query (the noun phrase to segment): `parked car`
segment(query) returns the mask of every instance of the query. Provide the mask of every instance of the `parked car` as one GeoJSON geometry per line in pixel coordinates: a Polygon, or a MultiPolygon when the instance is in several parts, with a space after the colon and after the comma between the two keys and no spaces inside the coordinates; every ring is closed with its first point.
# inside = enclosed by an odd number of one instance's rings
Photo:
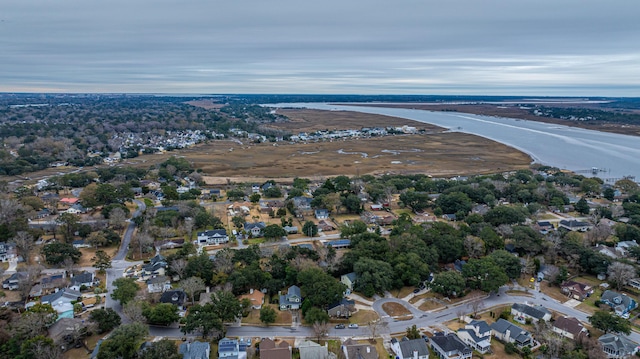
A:
{"type": "Polygon", "coordinates": [[[349,324],[348,327],[350,329],[355,329],[359,328],[358,324],[352,323],[354,324],[349,324]]]}
{"type": "Polygon", "coordinates": [[[419,288],[415,288],[413,291],[414,294],[419,293],[421,289],[419,288]]]}
{"type": "Polygon", "coordinates": [[[335,329],[345,329],[345,325],[343,324],[337,324],[335,327],[335,329]]]}

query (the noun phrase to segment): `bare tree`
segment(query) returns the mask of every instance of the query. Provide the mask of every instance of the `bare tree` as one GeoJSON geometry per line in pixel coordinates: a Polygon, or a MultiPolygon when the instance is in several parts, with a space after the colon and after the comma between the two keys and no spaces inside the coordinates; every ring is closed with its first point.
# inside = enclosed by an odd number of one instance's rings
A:
{"type": "Polygon", "coordinates": [[[478,312],[482,310],[485,306],[483,300],[480,298],[479,298],[472,301],[468,304],[471,309],[472,309],[474,320],[476,316],[477,317],[478,312]]]}
{"type": "Polygon", "coordinates": [[[64,259],[63,263],[63,267],[68,275],[75,272],[76,265],[72,259],[67,257],[67,258],[64,259]]]}
{"type": "Polygon", "coordinates": [[[137,242],[140,257],[142,257],[142,253],[148,253],[151,246],[153,242],[153,238],[150,234],[143,232],[138,232],[136,236],[135,237],[135,242],[137,242]]]}
{"type": "Polygon", "coordinates": [[[368,324],[367,329],[370,335],[370,339],[373,340],[377,335],[381,329],[386,327],[388,323],[381,320],[373,320],[368,322],[368,324]]]}
{"type": "Polygon", "coordinates": [[[183,226],[184,232],[188,235],[188,239],[191,240],[193,239],[193,229],[195,224],[193,220],[191,219],[185,219],[183,226]]]}
{"type": "Polygon", "coordinates": [[[180,258],[173,260],[170,264],[170,266],[171,270],[175,272],[181,280],[184,277],[186,269],[188,263],[187,262],[184,258],[180,258]]]}
{"type": "Polygon", "coordinates": [[[318,341],[319,341],[328,334],[329,330],[329,324],[326,322],[319,322],[315,321],[313,325],[313,330],[316,337],[318,341]]]}
{"type": "Polygon", "coordinates": [[[31,263],[30,262],[30,256],[35,246],[35,240],[32,235],[27,232],[23,231],[18,231],[13,239],[16,246],[16,250],[18,254],[22,257],[27,264],[31,263]]]}
{"type": "Polygon", "coordinates": [[[199,277],[190,277],[185,279],[180,282],[181,286],[191,299],[193,304],[195,304],[195,295],[197,292],[204,291],[206,287],[204,281],[199,277]]]}
{"type": "Polygon", "coordinates": [[[589,245],[594,245],[599,242],[605,241],[609,236],[613,234],[613,228],[608,225],[604,223],[600,222],[584,235],[588,242],[589,245]]]}
{"type": "Polygon", "coordinates": [[[485,248],[484,241],[478,237],[472,236],[467,236],[464,241],[464,246],[469,256],[473,258],[478,258],[485,254],[485,248]]]}
{"type": "Polygon", "coordinates": [[[620,262],[616,262],[609,265],[607,273],[609,278],[616,286],[617,290],[619,290],[626,285],[628,281],[636,276],[636,272],[635,268],[631,265],[625,264],[620,262]]]}
{"type": "Polygon", "coordinates": [[[109,213],[109,224],[113,227],[118,230],[122,229],[127,218],[126,214],[122,208],[113,208],[109,213]]]}
{"type": "Polygon", "coordinates": [[[223,249],[218,251],[215,257],[214,261],[214,265],[218,271],[223,272],[227,274],[230,274],[234,266],[233,261],[234,253],[235,251],[228,249],[223,249]]]}
{"type": "Polygon", "coordinates": [[[125,304],[123,308],[123,314],[129,319],[133,322],[140,322],[144,323],[146,319],[141,312],[143,312],[142,303],[139,301],[130,301],[125,304]]]}
{"type": "Polygon", "coordinates": [[[43,269],[44,269],[42,265],[33,265],[29,266],[26,272],[22,272],[19,274],[18,287],[18,291],[20,294],[22,299],[27,299],[31,290],[33,286],[39,279],[43,269]]]}

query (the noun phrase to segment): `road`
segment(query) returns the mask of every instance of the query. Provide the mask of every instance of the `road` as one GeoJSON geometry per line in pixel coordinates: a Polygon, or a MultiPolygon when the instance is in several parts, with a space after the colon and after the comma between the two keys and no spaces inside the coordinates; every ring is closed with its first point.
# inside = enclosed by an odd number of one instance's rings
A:
{"type": "MultiPolygon", "coordinates": [[[[118,312],[122,318],[123,322],[127,322],[129,320],[122,315],[122,308],[119,302],[111,298],[111,294],[113,291],[113,281],[123,276],[124,270],[132,265],[142,263],[140,262],[128,262],[124,260],[127,253],[135,228],[135,223],[130,220],[126,229],[118,251],[112,261],[112,268],[107,269],[106,274],[106,283],[107,293],[105,303],[105,308],[111,308],[118,312]]],[[[139,217],[146,208],[144,201],[134,200],[138,208],[133,213],[132,218],[139,217]]]]}

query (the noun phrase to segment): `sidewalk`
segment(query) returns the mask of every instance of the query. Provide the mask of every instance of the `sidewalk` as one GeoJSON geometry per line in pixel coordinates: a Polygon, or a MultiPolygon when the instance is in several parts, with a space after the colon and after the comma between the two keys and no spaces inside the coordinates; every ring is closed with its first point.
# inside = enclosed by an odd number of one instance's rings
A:
{"type": "Polygon", "coordinates": [[[16,272],[17,264],[17,260],[15,259],[13,259],[9,261],[9,266],[7,270],[6,269],[5,274],[13,274],[16,272]]]}

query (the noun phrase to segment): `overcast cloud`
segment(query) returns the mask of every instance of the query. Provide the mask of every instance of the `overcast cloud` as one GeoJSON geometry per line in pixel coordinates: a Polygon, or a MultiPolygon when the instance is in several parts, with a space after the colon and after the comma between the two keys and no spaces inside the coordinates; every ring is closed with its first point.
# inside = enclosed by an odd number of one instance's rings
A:
{"type": "Polygon", "coordinates": [[[0,5],[0,91],[71,92],[260,93],[455,94],[634,96],[640,95],[640,0],[592,0],[397,0],[393,1],[365,0],[93,0],[1,0],[0,5]]]}

